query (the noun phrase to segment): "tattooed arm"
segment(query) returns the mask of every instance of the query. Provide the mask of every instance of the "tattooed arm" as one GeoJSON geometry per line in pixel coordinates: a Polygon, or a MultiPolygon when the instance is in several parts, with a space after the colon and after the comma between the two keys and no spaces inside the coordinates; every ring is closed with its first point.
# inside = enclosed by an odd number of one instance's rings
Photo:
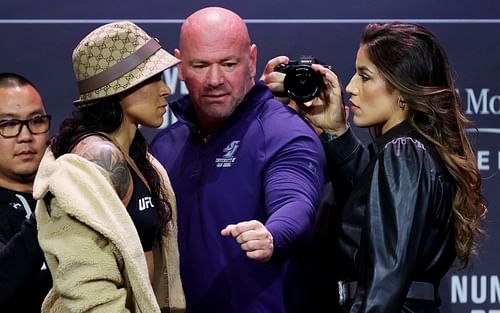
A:
{"type": "Polygon", "coordinates": [[[106,176],[110,178],[113,185],[119,197],[123,200],[126,198],[131,182],[131,175],[125,159],[121,151],[111,142],[99,136],[89,136],[80,141],[74,148],[72,152],[97,164],[104,171],[106,176]]]}

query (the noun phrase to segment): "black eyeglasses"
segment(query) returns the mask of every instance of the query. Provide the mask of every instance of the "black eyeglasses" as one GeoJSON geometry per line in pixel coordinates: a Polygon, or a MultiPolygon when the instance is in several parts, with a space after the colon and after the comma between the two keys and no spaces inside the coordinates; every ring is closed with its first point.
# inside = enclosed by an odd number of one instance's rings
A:
{"type": "Polygon", "coordinates": [[[24,120],[13,119],[5,120],[0,120],[0,135],[7,138],[17,137],[20,133],[24,125],[26,125],[31,134],[39,134],[47,132],[49,130],[51,117],[50,115],[43,115],[41,116],[36,116],[30,119],[24,120]]]}

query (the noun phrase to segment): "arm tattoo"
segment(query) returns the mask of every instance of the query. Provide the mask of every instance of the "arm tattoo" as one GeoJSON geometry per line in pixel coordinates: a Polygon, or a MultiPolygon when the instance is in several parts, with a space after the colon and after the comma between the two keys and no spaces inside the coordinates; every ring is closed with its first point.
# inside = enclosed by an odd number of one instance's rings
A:
{"type": "Polygon", "coordinates": [[[131,184],[131,179],[130,172],[125,159],[121,151],[112,143],[98,136],[89,136],[80,141],[73,149],[73,153],[77,154],[98,165],[108,173],[114,187],[119,197],[123,199],[126,194],[130,184],[131,184]]]}

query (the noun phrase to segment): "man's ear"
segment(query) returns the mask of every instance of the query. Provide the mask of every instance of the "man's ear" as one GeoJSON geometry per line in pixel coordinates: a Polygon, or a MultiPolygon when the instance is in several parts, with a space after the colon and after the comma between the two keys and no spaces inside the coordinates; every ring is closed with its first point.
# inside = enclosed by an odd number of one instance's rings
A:
{"type": "Polygon", "coordinates": [[[174,52],[175,57],[181,60],[181,62],[180,62],[176,65],[178,70],[178,77],[180,81],[184,81],[182,68],[182,60],[181,53],[179,49],[175,49],[174,52]]]}
{"type": "Polygon", "coordinates": [[[257,46],[254,44],[253,43],[250,47],[250,60],[251,60],[250,64],[251,68],[250,70],[253,80],[255,77],[256,73],[257,55],[257,46]]]}

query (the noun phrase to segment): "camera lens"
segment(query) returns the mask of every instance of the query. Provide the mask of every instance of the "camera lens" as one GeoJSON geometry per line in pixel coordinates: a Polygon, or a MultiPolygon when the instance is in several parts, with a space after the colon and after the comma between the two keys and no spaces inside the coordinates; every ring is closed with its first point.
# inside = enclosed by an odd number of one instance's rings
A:
{"type": "Polygon", "coordinates": [[[319,95],[321,89],[322,83],[322,79],[321,75],[313,70],[310,66],[304,65],[298,65],[288,70],[286,74],[284,81],[284,87],[287,92],[289,97],[294,100],[300,102],[306,102],[311,100],[319,95]]]}

